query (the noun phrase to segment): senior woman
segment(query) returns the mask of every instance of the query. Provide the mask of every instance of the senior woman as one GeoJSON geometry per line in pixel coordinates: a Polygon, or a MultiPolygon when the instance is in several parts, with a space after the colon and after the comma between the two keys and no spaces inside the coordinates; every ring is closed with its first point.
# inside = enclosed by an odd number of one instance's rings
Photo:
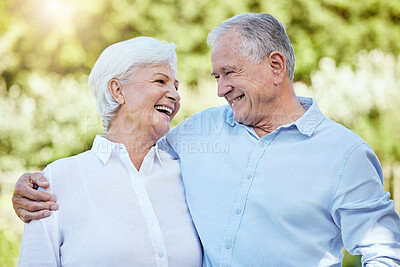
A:
{"type": "Polygon", "coordinates": [[[185,201],[183,185],[181,180],[179,162],[157,147],[156,143],[170,128],[170,121],[179,110],[180,102],[176,77],[176,56],[174,44],[161,42],[149,37],[139,37],[114,44],[105,49],[95,64],[89,77],[89,85],[92,90],[107,136],[96,136],[91,150],[75,156],[55,161],[45,168],[44,174],[51,184],[49,192],[57,196],[59,209],[47,218],[35,221],[25,225],[19,261],[19,266],[201,266],[203,253],[185,201]]]}

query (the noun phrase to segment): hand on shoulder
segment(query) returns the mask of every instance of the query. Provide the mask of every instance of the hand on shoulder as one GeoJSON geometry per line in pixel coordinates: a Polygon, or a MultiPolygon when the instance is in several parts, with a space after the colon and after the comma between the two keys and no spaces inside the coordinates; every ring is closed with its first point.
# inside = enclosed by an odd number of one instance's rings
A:
{"type": "Polygon", "coordinates": [[[20,177],[15,186],[12,198],[13,206],[14,210],[17,215],[23,222],[28,223],[32,220],[40,219],[51,216],[51,210],[57,210],[58,206],[56,203],[56,197],[51,194],[37,190],[40,187],[47,189],[50,185],[46,178],[39,172],[35,173],[26,173],[20,177]]]}

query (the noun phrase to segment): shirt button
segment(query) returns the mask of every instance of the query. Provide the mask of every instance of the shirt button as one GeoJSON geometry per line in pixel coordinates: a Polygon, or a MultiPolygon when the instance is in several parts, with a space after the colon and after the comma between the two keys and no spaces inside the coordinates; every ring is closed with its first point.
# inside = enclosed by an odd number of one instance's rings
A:
{"type": "Polygon", "coordinates": [[[252,177],[251,173],[250,175],[249,173],[247,176],[247,179],[251,179],[252,177]]]}
{"type": "Polygon", "coordinates": [[[241,209],[236,209],[235,213],[238,214],[242,213],[241,212],[241,209]]]}
{"type": "Polygon", "coordinates": [[[232,244],[230,242],[226,242],[225,245],[226,250],[227,249],[231,249],[232,248],[232,244]]]}
{"type": "Polygon", "coordinates": [[[164,255],[164,253],[163,252],[159,252],[158,255],[161,259],[164,255]]]}

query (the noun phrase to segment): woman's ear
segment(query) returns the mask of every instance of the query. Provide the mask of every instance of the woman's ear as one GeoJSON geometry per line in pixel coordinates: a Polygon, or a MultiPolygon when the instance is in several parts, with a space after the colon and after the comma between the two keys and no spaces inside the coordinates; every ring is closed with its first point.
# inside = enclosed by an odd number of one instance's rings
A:
{"type": "Polygon", "coordinates": [[[122,85],[119,80],[118,80],[114,78],[112,79],[111,79],[108,86],[109,88],[109,90],[115,101],[121,105],[125,103],[125,99],[121,89],[122,89],[122,85]]]}
{"type": "Polygon", "coordinates": [[[274,79],[274,84],[276,85],[281,84],[287,74],[286,73],[286,61],[284,55],[280,52],[276,51],[272,51],[268,57],[269,59],[269,63],[273,73],[274,79]]]}

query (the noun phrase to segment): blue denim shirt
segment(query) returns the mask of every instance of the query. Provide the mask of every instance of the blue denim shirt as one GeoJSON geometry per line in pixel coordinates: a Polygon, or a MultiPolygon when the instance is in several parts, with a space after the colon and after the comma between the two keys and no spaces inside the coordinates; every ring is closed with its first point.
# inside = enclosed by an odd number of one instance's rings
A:
{"type": "Polygon", "coordinates": [[[384,192],[381,166],[373,151],[359,136],[324,116],[313,99],[298,97],[307,112],[294,123],[282,126],[260,139],[252,128],[237,123],[229,106],[216,107],[198,113],[181,123],[159,142],[161,147],[180,159],[187,201],[193,220],[204,247],[205,266],[341,266],[343,246],[352,254],[363,254],[362,261],[366,263],[385,263],[391,266],[400,263],[400,228],[399,217],[394,210],[394,203],[389,199],[389,193],[384,192]]]}

